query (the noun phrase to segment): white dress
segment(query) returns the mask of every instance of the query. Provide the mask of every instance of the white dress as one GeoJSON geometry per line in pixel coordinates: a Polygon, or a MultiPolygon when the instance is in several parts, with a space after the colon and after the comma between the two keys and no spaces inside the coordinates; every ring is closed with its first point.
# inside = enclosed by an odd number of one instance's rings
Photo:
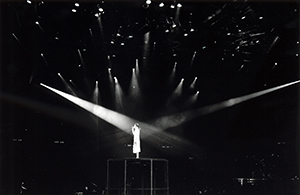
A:
{"type": "Polygon", "coordinates": [[[134,138],[133,139],[133,153],[137,153],[141,152],[140,143],[140,128],[136,127],[135,126],[132,130],[134,138]]]}

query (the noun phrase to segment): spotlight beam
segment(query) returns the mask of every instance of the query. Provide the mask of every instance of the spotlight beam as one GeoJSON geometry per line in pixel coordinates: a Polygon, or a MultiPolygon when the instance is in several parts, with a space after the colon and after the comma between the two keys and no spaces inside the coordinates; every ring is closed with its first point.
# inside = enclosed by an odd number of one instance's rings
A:
{"type": "Polygon", "coordinates": [[[175,62],[174,66],[171,73],[169,78],[169,82],[172,82],[174,80],[176,72],[177,62],[175,62]]]}
{"type": "Polygon", "coordinates": [[[182,95],[183,85],[184,79],[181,79],[180,83],[178,85],[174,91],[171,97],[171,99],[175,99],[173,98],[178,97],[181,93],[182,95]]]}
{"type": "Polygon", "coordinates": [[[63,83],[67,89],[72,95],[77,96],[78,96],[71,87],[66,81],[60,73],[58,73],[58,75],[61,79],[63,83]]]}
{"type": "Polygon", "coordinates": [[[136,59],[135,71],[136,73],[137,79],[139,76],[139,72],[140,74],[139,68],[138,59],[136,59]]]}
{"type": "Polygon", "coordinates": [[[98,85],[98,81],[96,81],[95,88],[93,94],[93,102],[98,105],[99,105],[99,97],[100,95],[98,85]]]}
{"type": "Polygon", "coordinates": [[[162,143],[166,143],[166,142],[184,150],[188,153],[198,157],[198,148],[196,145],[185,139],[165,132],[161,129],[154,126],[134,119],[114,111],[110,110],[98,105],[94,104],[82,99],[68,94],[53,88],[41,83],[40,85],[59,95],[75,104],[98,117],[111,124],[127,133],[131,134],[131,128],[134,123],[138,122],[143,130],[141,134],[141,138],[152,144],[162,143]]]}
{"type": "Polygon", "coordinates": [[[226,108],[231,107],[244,102],[261,96],[270,93],[298,83],[300,82],[300,80],[285,84],[275,87],[257,92],[250,94],[231,99],[218,103],[200,108],[196,109],[189,110],[184,112],[178,113],[171,115],[162,117],[158,119],[154,122],[154,125],[162,129],[167,129],[173,127],[175,127],[189,121],[200,116],[207,115],[226,108]]]}
{"type": "Polygon", "coordinates": [[[115,78],[115,96],[116,110],[120,112],[123,112],[123,97],[124,97],[122,89],[116,77],[115,78]]]}
{"type": "Polygon", "coordinates": [[[136,123],[136,120],[108,109],[105,108],[101,106],[94,104],[82,99],[63,92],[48,86],[41,83],[40,85],[52,91],[70,101],[80,107],[95,115],[120,129],[129,133],[130,133],[132,124],[136,123]]]}
{"type": "Polygon", "coordinates": [[[136,73],[136,71],[133,67],[132,71],[132,75],[130,85],[129,94],[136,99],[140,98],[140,90],[138,81],[136,73]]]}

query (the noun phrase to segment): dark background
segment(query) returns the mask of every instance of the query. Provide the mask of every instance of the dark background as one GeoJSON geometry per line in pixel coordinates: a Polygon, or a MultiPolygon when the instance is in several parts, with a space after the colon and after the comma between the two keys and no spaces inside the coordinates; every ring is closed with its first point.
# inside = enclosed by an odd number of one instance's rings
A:
{"type": "MultiPolygon", "coordinates": [[[[99,195],[106,187],[106,160],[112,158],[134,157],[128,144],[132,143],[132,137],[102,120],[92,116],[87,112],[42,87],[40,82],[68,93],[57,73],[61,74],[71,86],[70,79],[76,84],[75,89],[81,98],[92,101],[95,82],[99,81],[100,105],[112,110],[116,109],[107,69],[111,67],[113,76],[117,77],[126,98],[132,71],[138,58],[140,71],[141,103],[128,102],[122,113],[146,123],[166,113],[180,112],[186,109],[202,107],[251,93],[299,80],[299,3],[295,1],[284,2],[244,1],[181,1],[179,20],[175,19],[176,9],[169,8],[173,1],[164,1],[165,7],[159,7],[160,1],[154,1],[146,8],[145,1],[33,1],[29,3],[25,1],[1,1],[1,95],[1,153],[0,194],[20,194],[21,185],[27,187],[23,194],[74,194],[77,190],[90,194],[93,188],[99,195]],[[181,78],[185,79],[181,98],[162,110],[181,78]],[[192,95],[199,91],[198,101],[186,108],[181,107],[184,100],[192,95]],[[102,32],[96,16],[99,6],[105,10],[101,17],[103,27],[102,32]],[[173,81],[169,83],[169,77],[176,62],[178,67],[173,81]],[[145,50],[143,36],[150,31],[149,45],[145,50]],[[196,76],[197,82],[194,90],[188,88],[196,76]],[[84,63],[80,59],[78,50],[80,50],[84,63]],[[192,63],[192,56],[196,50],[196,54],[192,63]],[[79,2],[79,7],[75,7],[75,2],[79,2]]],[[[195,156],[190,155],[193,148],[180,148],[169,143],[161,144],[142,142],[141,157],[169,159],[170,194],[299,194],[299,84],[297,84],[216,112],[202,116],[165,131],[191,141],[198,148],[195,156]],[[235,178],[256,178],[258,183],[241,185],[235,178]]]]}

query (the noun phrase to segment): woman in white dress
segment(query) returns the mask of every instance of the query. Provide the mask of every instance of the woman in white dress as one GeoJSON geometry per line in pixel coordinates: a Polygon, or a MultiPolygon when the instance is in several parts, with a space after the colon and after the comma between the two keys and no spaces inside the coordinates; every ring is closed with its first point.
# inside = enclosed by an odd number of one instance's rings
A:
{"type": "Polygon", "coordinates": [[[133,153],[137,154],[136,155],[136,158],[139,158],[139,153],[141,152],[140,141],[140,132],[141,128],[140,128],[138,123],[135,123],[132,128],[132,132],[134,137],[133,140],[133,153]]]}

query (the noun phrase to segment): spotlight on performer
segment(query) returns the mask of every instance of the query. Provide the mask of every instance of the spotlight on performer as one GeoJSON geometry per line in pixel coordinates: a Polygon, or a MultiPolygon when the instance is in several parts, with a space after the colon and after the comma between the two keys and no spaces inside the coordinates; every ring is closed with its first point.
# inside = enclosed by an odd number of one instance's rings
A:
{"type": "MultiPolygon", "coordinates": [[[[157,142],[164,143],[168,142],[170,144],[175,145],[179,148],[184,148],[188,152],[192,151],[193,155],[197,155],[198,150],[196,149],[197,147],[189,141],[181,137],[162,131],[164,129],[145,123],[141,122],[127,116],[114,111],[79,98],[63,92],[48,86],[40,82],[40,85],[59,95],[87,111],[95,115],[101,119],[113,125],[119,129],[129,134],[131,134],[132,123],[133,124],[138,122],[140,126],[144,129],[143,134],[142,132],[141,137],[148,141],[149,143],[154,144],[153,139],[157,144],[157,142]],[[190,149],[193,148],[193,150],[190,149]]],[[[169,118],[162,118],[157,121],[163,128],[163,126],[167,127],[170,126],[169,122],[169,118]],[[162,120],[164,122],[162,125],[162,120]]],[[[185,116],[181,114],[179,118],[177,116],[172,122],[178,124],[177,119],[181,121],[185,120],[185,116]]]]}

